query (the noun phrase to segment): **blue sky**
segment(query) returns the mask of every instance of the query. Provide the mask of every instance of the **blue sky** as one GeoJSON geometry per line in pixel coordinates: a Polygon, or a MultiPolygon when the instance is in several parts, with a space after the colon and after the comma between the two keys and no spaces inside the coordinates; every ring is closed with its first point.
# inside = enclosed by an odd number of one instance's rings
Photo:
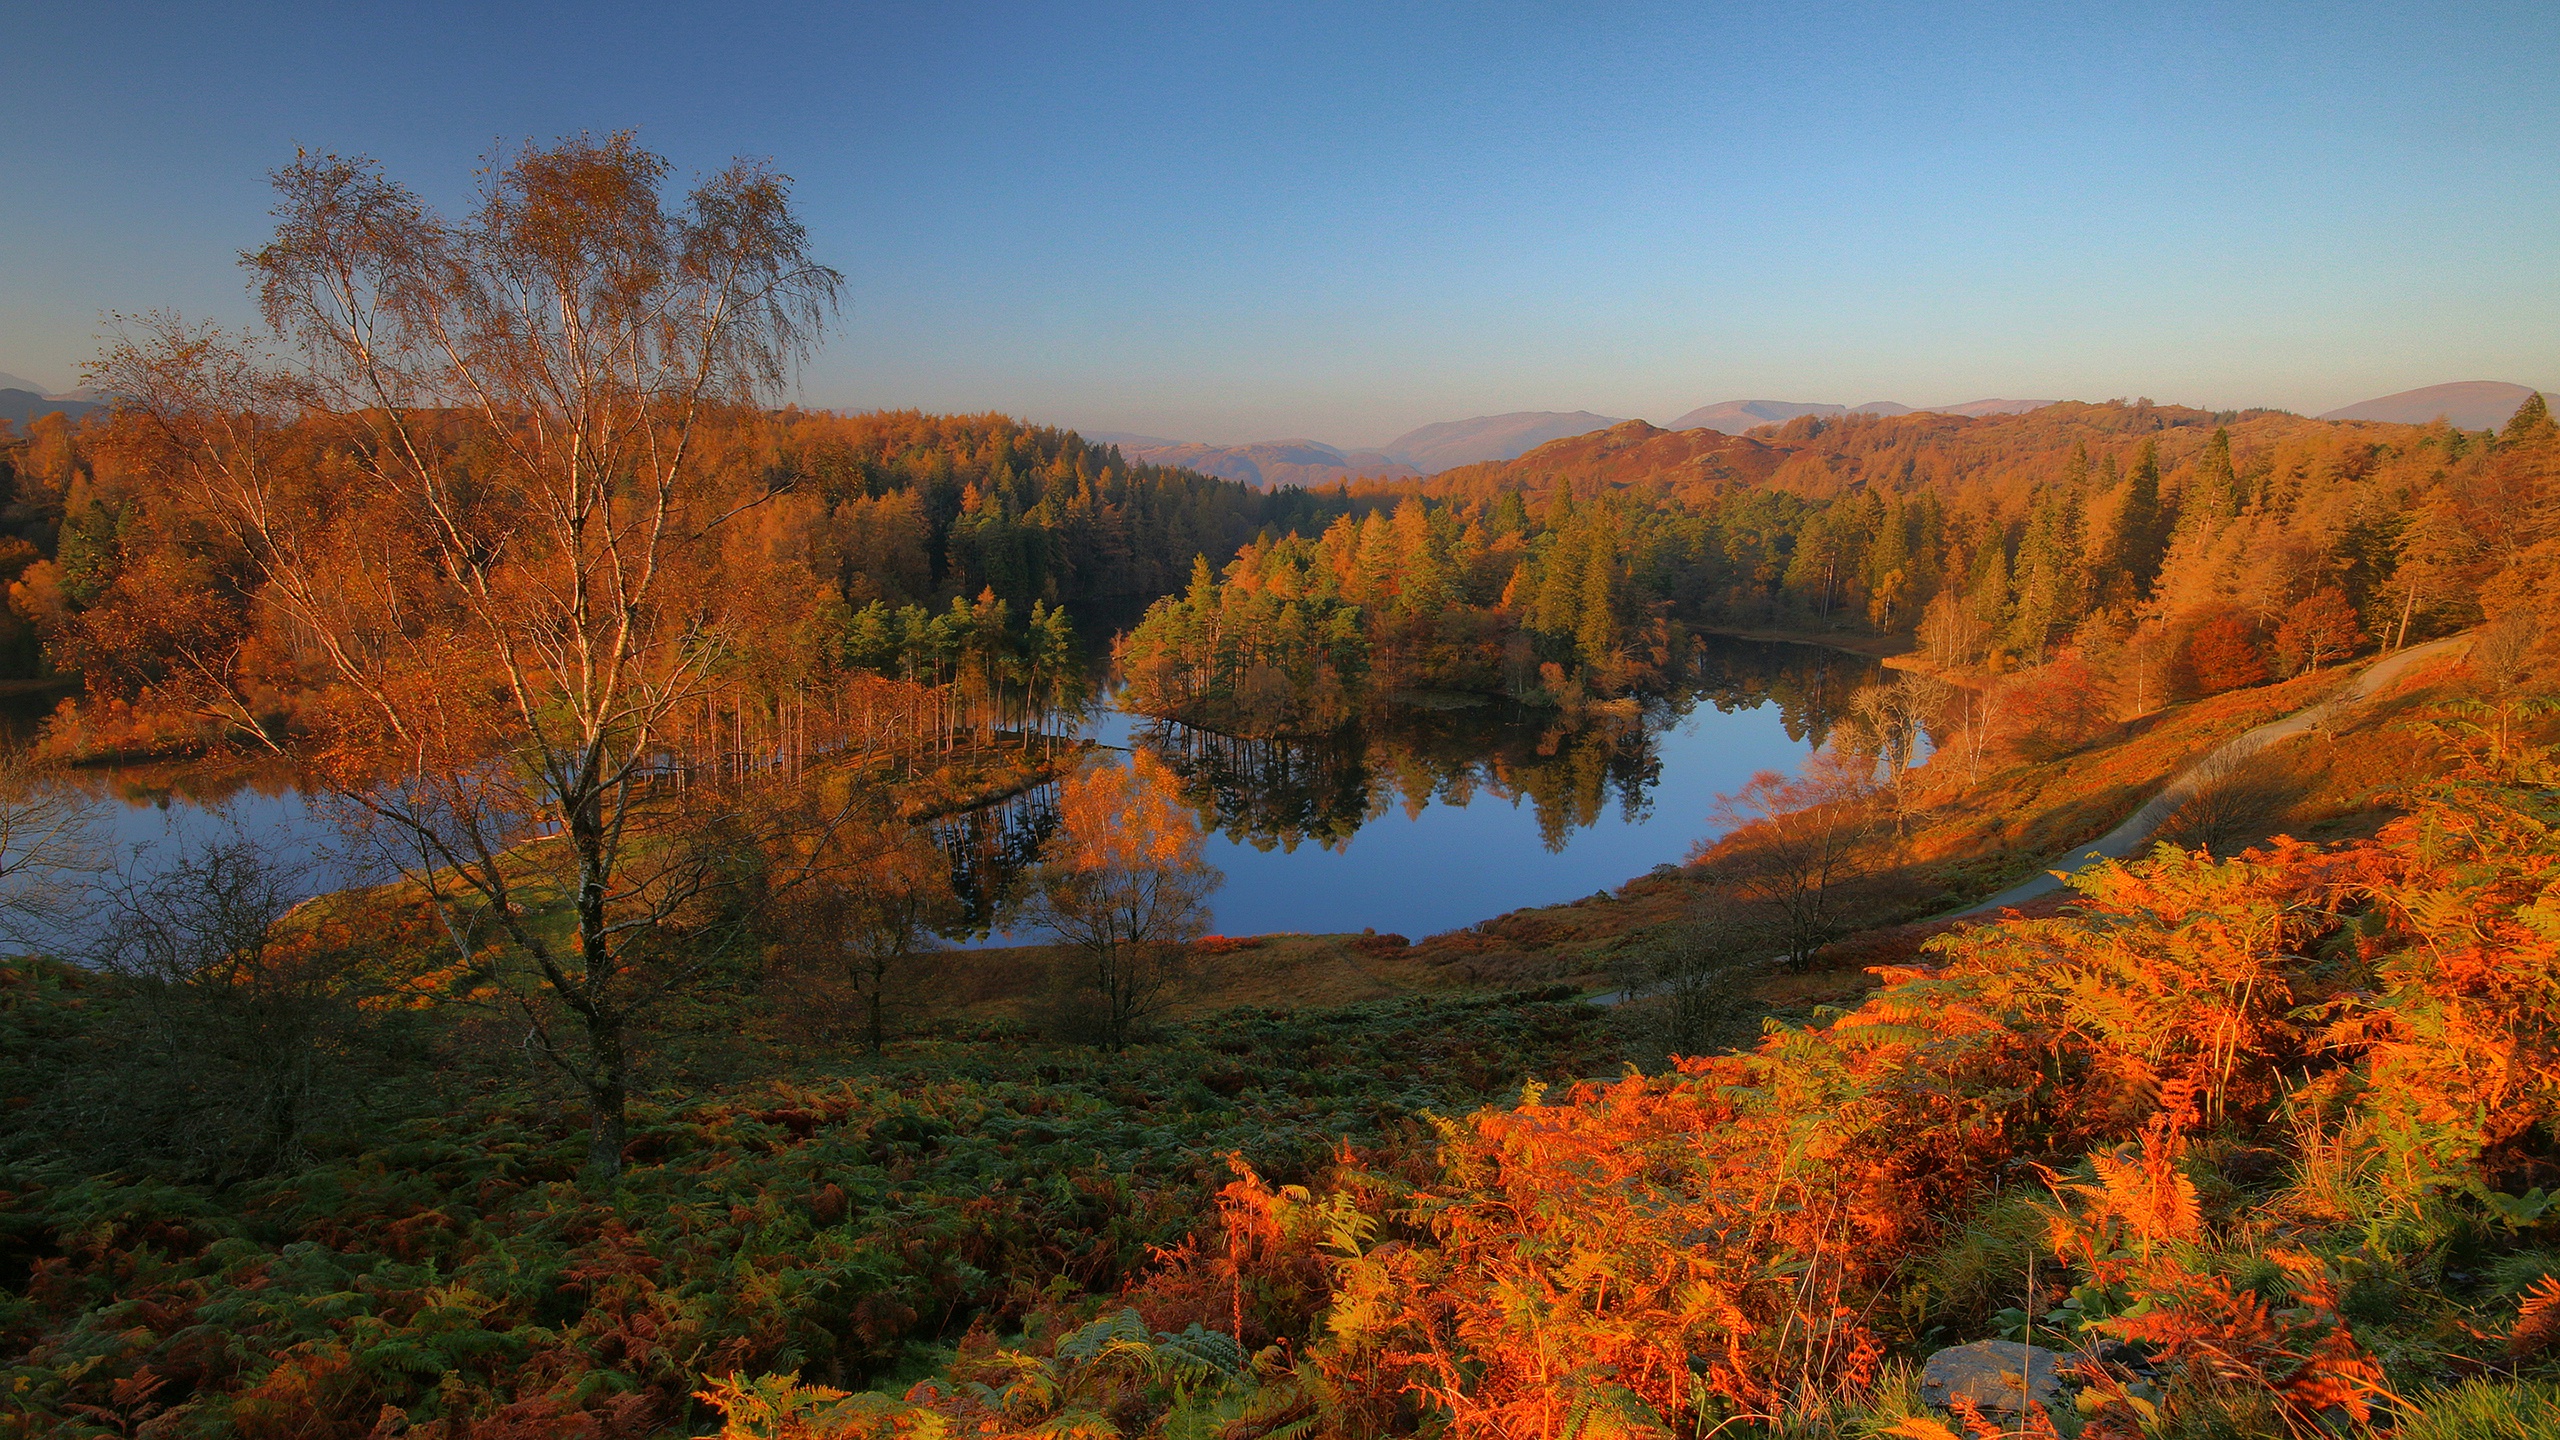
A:
{"type": "Polygon", "coordinates": [[[810,404],[1005,410],[1053,423],[1225,441],[1297,435],[1372,444],[1419,423],[1506,410],[1582,408],[1659,420],[1706,401],[2129,397],[2312,410],[2458,378],[2560,384],[2560,5],[1180,5],[726,7],[562,4],[90,5],[13,12],[0,53],[0,369],[68,384],[109,308],[248,318],[234,255],[266,232],[265,173],[302,145],[369,154],[437,201],[458,207],[493,142],[633,126],[689,176],[748,152],[791,173],[821,254],[849,277],[845,324],[803,381],[810,404]]]}

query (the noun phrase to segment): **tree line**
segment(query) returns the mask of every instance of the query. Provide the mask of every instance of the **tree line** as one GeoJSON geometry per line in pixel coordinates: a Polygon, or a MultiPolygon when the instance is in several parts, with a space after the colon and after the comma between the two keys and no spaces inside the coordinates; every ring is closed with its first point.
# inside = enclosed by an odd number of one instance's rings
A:
{"type": "Polygon", "coordinates": [[[1401,689],[1455,688],[1565,705],[1642,688],[1673,673],[1687,631],[1721,629],[1908,639],[1941,671],[1990,676],[2072,659],[2101,668],[2124,713],[2317,668],[2376,640],[2393,646],[2477,621],[2560,584],[2560,441],[2538,396],[2498,432],[2308,421],[2272,412],[2218,414],[2143,403],[2057,406],[2013,417],[1808,417],[1726,446],[1749,463],[1701,472],[1689,441],[1649,463],[1668,436],[1593,449],[1590,436],[1553,444],[1507,465],[1355,490],[1380,507],[1312,532],[1259,536],[1222,567],[1198,564],[1185,592],[1158,602],[1127,638],[1120,659],[1142,707],[1254,734],[1324,731],[1401,689]]]}

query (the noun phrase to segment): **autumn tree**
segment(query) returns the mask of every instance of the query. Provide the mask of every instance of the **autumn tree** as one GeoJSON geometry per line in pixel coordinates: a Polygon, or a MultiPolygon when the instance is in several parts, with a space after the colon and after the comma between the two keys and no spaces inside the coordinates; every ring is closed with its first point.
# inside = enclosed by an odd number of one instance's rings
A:
{"type": "Polygon", "coordinates": [[[2264,683],[2268,676],[2265,659],[2242,616],[2227,613],[2207,621],[2187,637],[2186,664],[2190,679],[2198,695],[2210,695],[2264,683]]]}
{"type": "Polygon", "coordinates": [[[1876,827],[1873,759],[1828,748],[1810,758],[1800,776],[1760,771],[1739,792],[1720,798],[1714,817],[1728,832],[1720,841],[1700,843],[1690,858],[1729,892],[1762,910],[1789,969],[1806,969],[1815,953],[1839,933],[1839,900],[1843,888],[1867,874],[1872,865],[1876,827]]]}
{"type": "Polygon", "coordinates": [[[1180,800],[1174,776],[1155,758],[1141,751],[1123,765],[1092,760],[1061,783],[1060,823],[1036,876],[1028,919],[1079,953],[1083,987],[1099,1005],[1103,1037],[1115,1049],[1125,1046],[1137,1028],[1164,1008],[1185,971],[1189,943],[1205,933],[1210,917],[1209,898],[1224,877],[1202,857],[1203,836],[1192,813],[1180,800]]]}
{"type": "Polygon", "coordinates": [[[2290,607],[2275,635],[2275,650],[2290,672],[2315,673],[2328,663],[2353,652],[2366,638],[2356,613],[2343,591],[2335,586],[2324,586],[2290,607]]]}
{"type": "Polygon", "coordinates": [[[654,785],[669,724],[708,693],[741,638],[713,560],[722,526],[768,495],[760,472],[715,464],[701,443],[707,425],[775,398],[832,313],[840,277],[811,258],[784,179],[759,163],[733,162],[674,204],[662,193],[668,162],[618,133],[493,156],[473,212],[450,221],[366,160],[304,153],[275,174],[278,228],[270,243],[244,257],[271,332],[296,363],[290,376],[257,365],[241,346],[170,320],[124,338],[98,371],[163,437],[159,465],[252,560],[263,600],[288,617],[330,694],[332,776],[442,906],[456,938],[527,1025],[532,1048],[576,1082],[589,1110],[591,1164],[618,1171],[638,1027],[651,1005],[700,975],[683,954],[723,910],[760,807],[697,787],[675,806],[654,785]],[[290,476],[269,461],[260,439],[296,407],[345,427],[349,467],[290,476]]]}
{"type": "Polygon", "coordinates": [[[783,863],[796,882],[776,909],[775,937],[784,962],[783,984],[815,991],[819,1010],[848,1011],[864,1047],[878,1056],[890,1035],[893,1014],[923,1000],[925,962],[943,948],[938,932],[958,915],[947,856],[927,835],[890,814],[874,812],[848,821],[816,816],[799,829],[812,843],[783,863]]]}

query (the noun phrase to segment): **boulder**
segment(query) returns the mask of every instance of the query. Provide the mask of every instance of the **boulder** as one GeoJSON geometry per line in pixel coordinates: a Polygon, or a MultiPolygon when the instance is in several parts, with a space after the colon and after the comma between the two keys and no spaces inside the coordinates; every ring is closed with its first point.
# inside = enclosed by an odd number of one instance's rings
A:
{"type": "Polygon", "coordinates": [[[1981,1341],[1937,1351],[1926,1360],[1922,1376],[1922,1398],[1929,1404],[1945,1408],[1958,1399],[1968,1400],[1984,1411],[2019,1412],[2031,1400],[2050,1411],[2061,1408],[2065,1400],[2059,1371],[2072,1357],[2044,1347],[2004,1341],[1981,1341]]]}

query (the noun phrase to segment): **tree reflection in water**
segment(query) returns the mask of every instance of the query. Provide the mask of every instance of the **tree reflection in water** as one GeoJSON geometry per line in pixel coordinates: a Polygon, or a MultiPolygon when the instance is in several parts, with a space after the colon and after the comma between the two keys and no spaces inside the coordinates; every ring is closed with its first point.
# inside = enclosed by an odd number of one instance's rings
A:
{"type": "MultiPolygon", "coordinates": [[[[1615,711],[1595,708],[1576,717],[1479,697],[1422,697],[1362,726],[1319,740],[1247,740],[1171,723],[1141,724],[1130,737],[1165,759],[1209,831],[1259,851],[1344,850],[1355,833],[1397,809],[1409,820],[1433,804],[1461,808],[1488,798],[1532,807],[1539,838],[1551,854],[1613,812],[1631,824],[1647,816],[1663,772],[1660,739],[1705,705],[1728,715],[1774,704],[1787,737],[1808,748],[1817,747],[1877,666],[1862,657],[1806,646],[1713,639],[1697,646],[1684,689],[1615,711]]],[[[338,846],[334,825],[305,795],[306,776],[289,763],[201,760],[63,771],[60,782],[105,802],[121,845],[154,845],[200,826],[246,826],[286,851],[315,859],[338,846]]],[[[962,918],[952,938],[983,937],[1006,930],[1020,881],[1057,825],[1055,787],[1045,784],[996,803],[932,820],[928,827],[950,858],[962,918]]]]}
{"type": "Polygon", "coordinates": [[[1019,898],[1020,880],[1039,861],[1040,852],[1059,825],[1057,784],[1049,781],[997,802],[930,820],[926,828],[951,860],[953,893],[960,905],[960,924],[945,933],[952,938],[979,937],[1004,929],[1019,898]]]}
{"type": "Polygon", "coordinates": [[[1564,849],[1574,832],[1595,825],[1612,806],[1630,824],[1644,818],[1661,771],[1657,739],[1704,704],[1728,714],[1774,702],[1789,738],[1817,748],[1876,666],[1869,659],[1811,647],[1717,639],[1699,645],[1686,688],[1642,702],[1569,714],[1484,699],[1427,697],[1331,737],[1253,740],[1163,720],[1142,727],[1132,738],[1166,760],[1207,829],[1258,850],[1343,849],[1359,830],[1394,807],[1413,818],[1432,803],[1464,807],[1482,795],[1533,807],[1542,841],[1551,853],[1564,849]]]}

